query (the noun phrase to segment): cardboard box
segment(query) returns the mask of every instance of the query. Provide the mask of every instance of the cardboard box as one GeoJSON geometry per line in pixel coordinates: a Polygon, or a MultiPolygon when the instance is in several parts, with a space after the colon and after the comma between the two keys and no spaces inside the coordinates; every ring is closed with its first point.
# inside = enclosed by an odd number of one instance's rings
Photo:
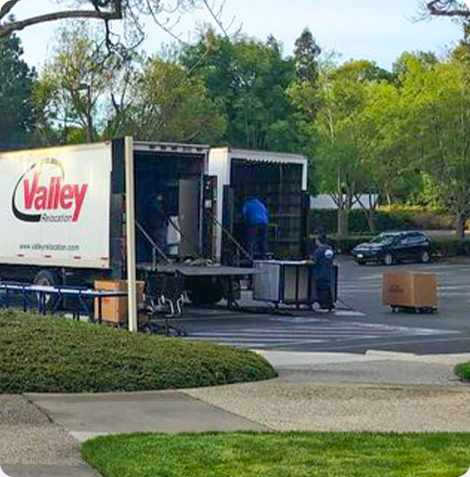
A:
{"type": "Polygon", "coordinates": [[[386,272],[383,277],[383,304],[395,307],[426,308],[436,308],[438,304],[437,287],[437,278],[435,273],[421,272],[386,272]]]}
{"type": "MultiPolygon", "coordinates": [[[[111,324],[125,324],[128,319],[128,301],[127,297],[110,297],[102,299],[102,321],[111,324]]],[[[98,290],[127,291],[127,281],[123,280],[96,280],[93,287],[98,290]]],[[[144,293],[145,283],[141,281],[137,281],[137,301],[138,305],[142,303],[144,299],[143,295],[144,293]]],[[[98,319],[98,299],[95,299],[95,319],[98,319]]]]}

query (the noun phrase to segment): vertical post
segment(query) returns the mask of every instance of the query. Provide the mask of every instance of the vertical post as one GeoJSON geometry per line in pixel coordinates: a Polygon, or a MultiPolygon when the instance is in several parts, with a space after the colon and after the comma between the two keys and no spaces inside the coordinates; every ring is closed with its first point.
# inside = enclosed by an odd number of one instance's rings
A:
{"type": "Polygon", "coordinates": [[[125,170],[126,202],[126,233],[127,267],[128,306],[128,319],[129,331],[136,332],[138,328],[136,286],[136,258],[135,223],[135,191],[134,164],[133,137],[125,137],[125,170]]]}

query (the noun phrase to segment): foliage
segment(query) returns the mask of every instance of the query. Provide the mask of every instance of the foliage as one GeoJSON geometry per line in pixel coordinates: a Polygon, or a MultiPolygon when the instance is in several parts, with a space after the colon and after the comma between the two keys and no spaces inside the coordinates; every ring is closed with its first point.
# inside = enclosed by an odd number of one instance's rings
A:
{"type": "Polygon", "coordinates": [[[34,70],[30,68],[22,58],[23,52],[20,41],[15,35],[7,39],[0,40],[0,149],[27,147],[31,144],[30,137],[34,128],[35,112],[32,97],[32,92],[36,74],[34,70]]]}
{"type": "MultiPolygon", "coordinates": [[[[395,207],[390,208],[386,207],[381,207],[375,214],[375,232],[382,232],[394,230],[451,230],[453,227],[453,218],[443,213],[422,208],[423,207],[395,207]]],[[[311,212],[310,221],[310,227],[311,233],[336,233],[336,225],[337,211],[333,210],[315,210],[311,212]]],[[[359,234],[370,233],[366,216],[362,210],[353,210],[350,214],[349,226],[351,234],[359,234]]]]}
{"type": "Polygon", "coordinates": [[[470,240],[462,240],[455,238],[443,239],[442,238],[433,240],[433,252],[439,256],[448,257],[466,256],[470,256],[470,240]]]}
{"type": "Polygon", "coordinates": [[[466,473],[470,459],[470,433],[398,434],[358,433],[302,433],[220,433],[167,435],[161,434],[139,434],[101,437],[87,442],[82,446],[82,455],[105,477],[233,477],[312,477],[319,476],[326,477],[347,476],[392,477],[457,476],[466,473]]]}
{"type": "Polygon", "coordinates": [[[302,81],[305,81],[311,84],[315,84],[319,71],[318,58],[322,51],[313,36],[310,30],[307,27],[302,33],[295,43],[294,60],[297,78],[302,81]]]}
{"type": "Polygon", "coordinates": [[[72,138],[77,142],[93,142],[99,134],[99,124],[104,98],[110,94],[115,86],[115,77],[122,64],[116,56],[109,55],[92,30],[84,23],[78,23],[60,30],[53,57],[46,63],[35,91],[35,97],[38,108],[42,113],[38,122],[38,127],[42,134],[44,143],[50,142],[51,126],[55,125],[63,128],[64,142],[70,143],[72,138]],[[75,134],[81,130],[82,134],[75,134]]]}
{"type": "Polygon", "coordinates": [[[463,380],[468,381],[470,381],[470,363],[464,363],[456,366],[455,371],[456,375],[463,380]]]}
{"type": "Polygon", "coordinates": [[[228,347],[132,333],[99,326],[75,322],[62,318],[37,316],[14,312],[2,312],[0,316],[0,393],[44,392],[57,393],[132,391],[199,387],[272,378],[276,375],[271,366],[261,357],[253,353],[228,347]]]}
{"type": "Polygon", "coordinates": [[[470,127],[470,65],[463,61],[451,58],[427,68],[420,63],[415,62],[409,74],[402,78],[403,88],[403,101],[409,104],[410,123],[409,128],[414,139],[413,143],[420,146],[421,169],[425,170],[436,191],[440,204],[457,218],[459,236],[463,236],[463,228],[465,221],[470,215],[470,139],[467,134],[470,127]]]}
{"type": "Polygon", "coordinates": [[[375,162],[371,164],[369,158],[376,156],[371,156],[360,118],[367,105],[370,85],[389,80],[390,74],[380,68],[374,63],[360,60],[348,62],[340,66],[326,64],[319,79],[318,106],[318,114],[312,126],[319,141],[315,150],[318,171],[321,177],[321,190],[330,194],[336,202],[338,209],[338,235],[347,236],[349,232],[349,216],[354,198],[359,193],[377,191],[372,176],[377,167],[375,162]]]}
{"type": "Polygon", "coordinates": [[[196,44],[184,47],[180,55],[180,61],[190,73],[203,79],[208,91],[209,98],[222,105],[227,121],[227,130],[221,142],[232,146],[253,149],[295,151],[296,147],[295,140],[296,134],[294,126],[290,120],[291,107],[286,94],[286,89],[295,77],[295,68],[293,60],[283,58],[280,44],[272,37],[265,42],[242,36],[232,38],[218,35],[210,28],[203,33],[196,44]]]}
{"type": "Polygon", "coordinates": [[[180,65],[156,57],[148,61],[142,73],[138,75],[134,88],[133,103],[126,120],[125,132],[130,133],[142,140],[209,143],[214,144],[220,140],[226,129],[226,122],[220,106],[217,100],[213,100],[208,97],[206,86],[201,78],[192,76],[180,65]]]}

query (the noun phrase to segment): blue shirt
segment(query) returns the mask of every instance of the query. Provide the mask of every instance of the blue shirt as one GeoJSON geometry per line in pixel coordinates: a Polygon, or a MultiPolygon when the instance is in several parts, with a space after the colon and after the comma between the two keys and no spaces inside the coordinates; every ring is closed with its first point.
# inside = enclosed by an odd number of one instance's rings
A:
{"type": "Polygon", "coordinates": [[[243,217],[246,224],[251,225],[269,225],[269,213],[266,207],[259,199],[253,198],[245,202],[243,209],[243,217]]]}
{"type": "Polygon", "coordinates": [[[333,262],[335,254],[333,250],[330,246],[326,245],[322,245],[317,248],[313,254],[314,268],[314,275],[316,280],[322,281],[325,283],[331,283],[333,276],[333,262]]]}

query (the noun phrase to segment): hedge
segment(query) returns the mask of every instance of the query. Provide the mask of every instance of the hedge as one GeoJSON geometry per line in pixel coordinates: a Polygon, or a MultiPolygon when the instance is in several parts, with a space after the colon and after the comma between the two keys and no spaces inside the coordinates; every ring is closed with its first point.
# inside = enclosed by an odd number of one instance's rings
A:
{"type": "MultiPolygon", "coordinates": [[[[453,229],[454,223],[452,218],[443,214],[438,211],[429,211],[422,209],[406,207],[405,208],[381,209],[376,212],[375,219],[376,231],[381,232],[393,230],[449,230],[453,229]]],[[[331,234],[337,231],[337,210],[312,210],[310,218],[310,232],[313,234],[324,232],[331,234]]],[[[368,233],[369,229],[365,215],[362,210],[353,210],[350,215],[349,219],[350,233],[354,235],[364,233],[368,233]]]]}
{"type": "Polygon", "coordinates": [[[11,311],[0,313],[0,393],[15,394],[30,392],[51,393],[74,393],[97,392],[134,391],[187,388],[263,380],[277,376],[275,371],[265,359],[251,351],[201,342],[192,342],[181,339],[171,339],[77,322],[65,318],[47,317],[11,311]]]}

